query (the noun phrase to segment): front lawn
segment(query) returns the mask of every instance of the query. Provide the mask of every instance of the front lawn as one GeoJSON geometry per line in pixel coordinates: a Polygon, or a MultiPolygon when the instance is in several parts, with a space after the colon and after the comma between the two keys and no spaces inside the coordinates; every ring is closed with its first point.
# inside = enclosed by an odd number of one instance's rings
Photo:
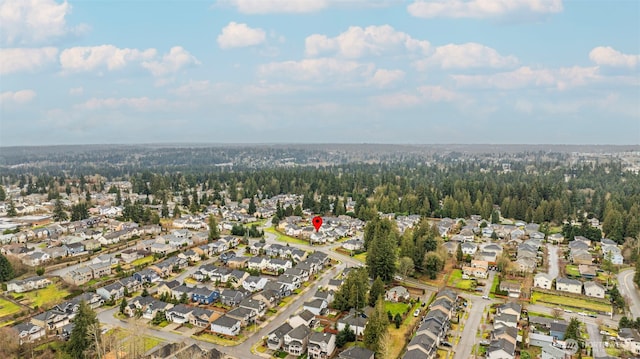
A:
{"type": "MultiPolygon", "coordinates": [[[[33,308],[37,307],[41,308],[44,306],[53,305],[57,304],[70,294],[67,290],[63,289],[59,289],[55,283],[44,288],[32,291],[18,294],[22,297],[26,302],[25,304],[33,308]]],[[[14,294],[14,298],[17,296],[14,294]]]]}
{"type": "Polygon", "coordinates": [[[12,302],[0,297],[0,317],[2,317],[15,314],[19,312],[20,312],[21,308],[16,304],[12,302]]]}
{"type": "Polygon", "coordinates": [[[498,275],[495,275],[491,286],[490,292],[490,296],[491,298],[495,298],[495,293],[498,287],[500,280],[498,275]]]}
{"type": "Polygon", "coordinates": [[[131,265],[133,267],[139,266],[143,266],[152,262],[153,262],[154,258],[152,255],[151,256],[147,256],[142,258],[140,258],[132,262],[131,265]]]}
{"type": "Polygon", "coordinates": [[[243,341],[241,335],[235,340],[230,339],[222,337],[212,333],[203,333],[196,336],[191,337],[195,339],[204,341],[223,346],[232,346],[237,345],[243,341]]]}
{"type": "Polygon", "coordinates": [[[385,312],[387,312],[391,311],[392,315],[398,314],[402,315],[407,312],[407,307],[408,309],[410,305],[408,303],[404,303],[398,302],[397,303],[385,301],[385,312]]]}
{"type": "Polygon", "coordinates": [[[454,269],[450,274],[447,281],[447,285],[453,287],[463,290],[472,290],[475,286],[475,281],[470,279],[462,279],[462,271],[459,269],[454,269]]]}
{"type": "Polygon", "coordinates": [[[565,272],[567,276],[574,277],[579,277],[581,276],[579,270],[577,266],[568,264],[568,265],[565,266],[565,272]]]}
{"type": "Polygon", "coordinates": [[[581,298],[570,297],[534,291],[531,298],[532,299],[532,303],[541,302],[552,304],[558,306],[565,307],[580,308],[598,312],[611,312],[612,310],[611,305],[604,303],[581,298]]]}
{"type": "Polygon", "coordinates": [[[281,233],[272,227],[269,227],[264,229],[264,231],[275,235],[276,236],[276,240],[281,241],[288,243],[297,244],[308,245],[309,243],[308,241],[288,236],[281,233]]]}

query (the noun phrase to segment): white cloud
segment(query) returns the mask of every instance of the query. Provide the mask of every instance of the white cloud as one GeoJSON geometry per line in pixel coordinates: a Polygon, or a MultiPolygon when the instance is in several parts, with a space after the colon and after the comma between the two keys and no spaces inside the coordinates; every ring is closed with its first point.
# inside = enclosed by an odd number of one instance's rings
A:
{"type": "Polygon", "coordinates": [[[3,0],[0,4],[0,42],[7,44],[25,44],[38,43],[63,36],[71,32],[78,32],[84,30],[86,26],[83,25],[73,28],[67,26],[65,17],[71,12],[71,5],[65,1],[61,3],[51,0],[3,0]]]}
{"type": "Polygon", "coordinates": [[[14,48],[0,49],[0,75],[2,75],[24,71],[30,71],[32,72],[47,64],[55,62],[57,58],[58,49],[54,47],[44,47],[42,48],[14,48]]]}
{"type": "Polygon", "coordinates": [[[616,50],[611,47],[605,47],[601,46],[593,49],[589,54],[589,58],[595,63],[602,66],[621,67],[635,68],[640,61],[640,55],[634,55],[624,54],[616,50]]]}
{"type": "Polygon", "coordinates": [[[185,67],[191,65],[197,65],[201,63],[198,60],[182,47],[177,46],[170,49],[169,53],[164,55],[161,61],[146,61],[142,63],[142,66],[151,72],[155,76],[162,76],[176,72],[185,67]]]}
{"type": "Polygon", "coordinates": [[[125,48],[121,49],[111,45],[100,45],[102,46],[84,47],[75,47],[64,50],[60,56],[60,61],[63,71],[73,72],[88,71],[104,68],[111,70],[121,69],[131,63],[154,59],[157,53],[156,49],[150,49],[142,50],[125,48]]]}
{"type": "Polygon", "coordinates": [[[36,96],[36,92],[32,90],[21,90],[19,91],[8,91],[0,93],[0,105],[4,106],[7,105],[13,105],[11,104],[22,105],[31,102],[36,96]]]}
{"type": "Polygon", "coordinates": [[[152,111],[156,111],[173,107],[172,103],[165,99],[153,99],[146,97],[133,97],[129,98],[92,98],[81,104],[75,106],[76,109],[93,110],[109,109],[128,108],[143,112],[152,111]]]}
{"type": "Polygon", "coordinates": [[[379,26],[369,26],[365,28],[357,26],[353,26],[344,32],[333,38],[329,38],[324,35],[315,34],[307,37],[305,40],[305,51],[308,56],[317,56],[326,52],[336,52],[340,55],[347,58],[357,58],[367,55],[380,55],[403,49],[419,52],[426,54],[429,49],[429,42],[424,40],[418,40],[403,32],[397,31],[390,25],[383,25],[379,26]]]}
{"type": "Polygon", "coordinates": [[[285,13],[307,13],[319,11],[327,7],[329,1],[325,0],[227,0],[225,1],[219,1],[219,3],[228,4],[236,8],[240,13],[249,14],[285,13]]]}
{"type": "Polygon", "coordinates": [[[416,61],[415,65],[418,69],[423,70],[430,66],[438,66],[444,69],[492,68],[498,68],[511,67],[518,64],[518,59],[514,56],[501,56],[495,49],[476,43],[467,43],[463,44],[452,44],[436,47],[434,54],[422,60],[416,61]]]}
{"type": "Polygon", "coordinates": [[[377,69],[374,74],[370,81],[371,84],[378,87],[383,88],[388,86],[403,79],[405,75],[405,72],[401,70],[395,70],[377,69]]]}
{"type": "Polygon", "coordinates": [[[420,104],[446,102],[451,102],[462,98],[456,93],[441,86],[419,86],[415,92],[401,92],[374,96],[370,99],[375,105],[387,108],[403,108],[412,107],[420,104]]]}
{"type": "Polygon", "coordinates": [[[424,18],[446,17],[449,18],[493,18],[504,17],[516,14],[527,14],[540,15],[558,13],[563,10],[562,0],[452,0],[436,0],[432,1],[418,0],[406,7],[410,15],[417,17],[424,18]]]}
{"type": "Polygon", "coordinates": [[[225,49],[258,45],[264,42],[266,38],[266,34],[265,31],[259,28],[251,28],[243,23],[230,22],[227,26],[222,29],[222,33],[216,38],[220,48],[225,49]]]}
{"type": "Polygon", "coordinates": [[[575,67],[555,69],[534,69],[524,66],[515,70],[488,75],[453,75],[452,77],[458,86],[462,87],[483,88],[493,88],[507,90],[532,87],[555,88],[559,90],[564,90],[571,87],[582,86],[600,79],[597,67],[575,67]]]}
{"type": "Polygon", "coordinates": [[[69,89],[69,94],[73,96],[79,96],[83,94],[84,92],[84,91],[83,87],[75,87],[69,89]]]}
{"type": "Polygon", "coordinates": [[[262,76],[271,76],[286,77],[300,81],[315,81],[319,82],[336,81],[343,81],[354,78],[358,79],[369,78],[374,72],[374,64],[364,64],[353,61],[345,61],[333,58],[318,58],[316,59],[306,59],[299,61],[293,61],[277,62],[261,65],[258,69],[258,74],[262,76]]]}

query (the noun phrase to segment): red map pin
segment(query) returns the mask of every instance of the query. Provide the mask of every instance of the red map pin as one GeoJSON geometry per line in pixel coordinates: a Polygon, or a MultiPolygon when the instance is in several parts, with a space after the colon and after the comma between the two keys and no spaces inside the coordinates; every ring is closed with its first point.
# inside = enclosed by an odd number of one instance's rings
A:
{"type": "Polygon", "coordinates": [[[319,216],[317,216],[312,219],[313,226],[315,227],[317,233],[323,222],[323,221],[321,217],[319,216]]]}

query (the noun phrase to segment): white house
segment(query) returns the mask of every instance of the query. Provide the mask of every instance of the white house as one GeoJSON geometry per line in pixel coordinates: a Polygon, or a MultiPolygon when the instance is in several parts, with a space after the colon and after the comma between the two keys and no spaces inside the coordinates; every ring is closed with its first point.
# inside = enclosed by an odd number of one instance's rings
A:
{"type": "Polygon", "coordinates": [[[605,288],[600,284],[596,282],[590,281],[584,283],[584,294],[590,297],[603,298],[605,297],[605,288]]]}
{"type": "Polygon", "coordinates": [[[385,296],[386,300],[393,302],[404,301],[408,300],[410,296],[410,294],[407,289],[401,286],[397,286],[388,290],[385,296]]]}
{"type": "Polygon", "coordinates": [[[553,279],[549,274],[545,273],[539,273],[534,276],[534,287],[537,287],[545,289],[551,289],[553,279]]]}
{"type": "Polygon", "coordinates": [[[557,278],[556,281],[556,290],[560,291],[571,292],[569,293],[581,294],[582,292],[582,284],[580,281],[572,279],[564,278],[557,278]]]}
{"type": "Polygon", "coordinates": [[[309,336],[308,349],[308,357],[316,359],[323,359],[330,358],[335,350],[336,346],[336,335],[331,333],[318,332],[314,332],[309,336]]]}
{"type": "Polygon", "coordinates": [[[236,336],[239,334],[241,327],[241,323],[239,320],[231,318],[225,315],[224,315],[211,323],[211,330],[212,332],[229,336],[236,336]]]}

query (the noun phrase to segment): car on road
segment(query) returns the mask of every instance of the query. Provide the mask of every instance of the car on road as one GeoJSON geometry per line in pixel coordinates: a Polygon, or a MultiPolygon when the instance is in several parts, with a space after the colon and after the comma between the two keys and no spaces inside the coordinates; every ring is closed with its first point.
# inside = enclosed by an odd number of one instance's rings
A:
{"type": "Polygon", "coordinates": [[[598,333],[602,335],[606,335],[609,333],[603,330],[602,330],[598,333]]]}
{"type": "Polygon", "coordinates": [[[451,347],[453,346],[452,343],[445,341],[444,340],[441,344],[442,346],[447,347],[451,347]]]}
{"type": "Polygon", "coordinates": [[[597,315],[593,313],[589,313],[588,316],[592,318],[597,318],[597,315]]]}
{"type": "Polygon", "coordinates": [[[398,281],[402,281],[403,280],[402,276],[396,275],[394,276],[394,280],[398,281]]]}
{"type": "Polygon", "coordinates": [[[577,314],[580,316],[587,316],[587,314],[583,312],[578,312],[577,314]]]}
{"type": "Polygon", "coordinates": [[[568,309],[564,309],[564,312],[567,313],[572,313],[574,312],[568,309]]]}
{"type": "Polygon", "coordinates": [[[416,317],[420,315],[420,310],[418,309],[416,309],[413,314],[415,318],[416,317]]]}
{"type": "Polygon", "coordinates": [[[490,299],[487,295],[483,295],[482,298],[487,300],[491,300],[490,299]]]}

